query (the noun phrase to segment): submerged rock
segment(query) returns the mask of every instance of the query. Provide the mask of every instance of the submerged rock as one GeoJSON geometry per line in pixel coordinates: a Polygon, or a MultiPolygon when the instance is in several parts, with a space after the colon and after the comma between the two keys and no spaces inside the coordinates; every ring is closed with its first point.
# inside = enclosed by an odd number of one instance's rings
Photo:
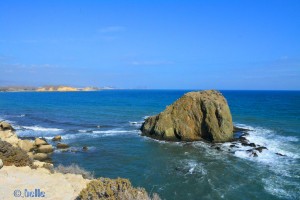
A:
{"type": "Polygon", "coordinates": [[[88,147],[87,146],[83,146],[82,149],[83,151],[87,151],[88,149],[88,147]]]}
{"type": "Polygon", "coordinates": [[[174,140],[189,141],[202,140],[202,139],[213,142],[222,142],[231,141],[233,138],[233,127],[232,118],[229,107],[226,100],[220,92],[213,90],[208,90],[206,91],[190,92],[186,94],[169,106],[162,112],[156,116],[152,116],[146,119],[141,128],[142,134],[154,138],[164,140],[174,140]]]}
{"type": "Polygon", "coordinates": [[[268,150],[267,149],[267,148],[263,146],[261,146],[254,149],[258,151],[261,153],[263,150],[264,149],[268,150]]]}
{"type": "Polygon", "coordinates": [[[62,143],[58,143],[56,147],[59,149],[64,149],[69,148],[69,145],[62,143]]]}

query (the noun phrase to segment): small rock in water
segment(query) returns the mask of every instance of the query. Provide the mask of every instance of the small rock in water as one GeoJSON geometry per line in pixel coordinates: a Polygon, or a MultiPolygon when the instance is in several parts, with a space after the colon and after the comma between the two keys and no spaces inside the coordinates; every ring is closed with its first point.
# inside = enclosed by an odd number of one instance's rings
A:
{"type": "Polygon", "coordinates": [[[247,142],[242,142],[240,143],[244,146],[249,146],[249,143],[247,142]]]}
{"type": "Polygon", "coordinates": [[[253,147],[257,147],[256,146],[254,143],[250,143],[249,146],[253,147]]]}
{"type": "Polygon", "coordinates": [[[87,146],[83,146],[82,149],[82,150],[87,151],[88,149],[88,147],[87,146]]]}
{"type": "Polygon", "coordinates": [[[233,144],[229,146],[232,148],[233,147],[237,147],[233,144]]]}
{"type": "Polygon", "coordinates": [[[238,140],[243,141],[248,141],[244,136],[242,136],[238,138],[240,139],[238,140]]]}
{"type": "Polygon", "coordinates": [[[55,136],[52,140],[53,141],[60,141],[62,139],[60,135],[55,136]]]}
{"type": "Polygon", "coordinates": [[[220,151],[222,149],[219,147],[215,147],[215,149],[220,151]]]}
{"type": "Polygon", "coordinates": [[[261,153],[263,149],[264,149],[268,150],[266,149],[268,148],[261,146],[254,149],[258,151],[261,153]]]}
{"type": "Polygon", "coordinates": [[[238,127],[234,126],[234,131],[237,132],[242,131],[240,132],[245,131],[249,131],[249,129],[238,127]]]}
{"type": "Polygon", "coordinates": [[[277,155],[282,156],[287,156],[285,155],[280,153],[276,153],[277,155]]]}
{"type": "Polygon", "coordinates": [[[255,152],[253,152],[252,155],[254,157],[258,157],[257,153],[255,152]]]}
{"type": "Polygon", "coordinates": [[[62,143],[58,143],[56,147],[60,149],[64,149],[69,148],[69,145],[62,143]]]}

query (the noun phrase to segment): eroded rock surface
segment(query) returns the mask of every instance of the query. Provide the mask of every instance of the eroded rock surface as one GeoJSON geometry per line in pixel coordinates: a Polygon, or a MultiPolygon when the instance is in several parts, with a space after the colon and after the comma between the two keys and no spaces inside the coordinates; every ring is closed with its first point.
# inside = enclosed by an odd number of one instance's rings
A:
{"type": "Polygon", "coordinates": [[[146,119],[141,128],[142,134],[154,138],[164,140],[186,141],[205,140],[213,142],[222,142],[231,141],[233,137],[233,127],[232,118],[229,107],[225,98],[220,92],[213,90],[208,90],[206,91],[190,92],[186,94],[169,106],[162,112],[156,116],[152,116],[146,119]]]}

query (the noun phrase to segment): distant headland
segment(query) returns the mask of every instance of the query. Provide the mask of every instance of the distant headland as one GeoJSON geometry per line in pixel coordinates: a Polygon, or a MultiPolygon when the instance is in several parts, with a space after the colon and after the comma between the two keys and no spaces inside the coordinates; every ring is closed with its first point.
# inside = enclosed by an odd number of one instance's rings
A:
{"type": "Polygon", "coordinates": [[[94,91],[105,90],[114,89],[116,88],[110,87],[95,87],[91,86],[87,87],[75,87],[62,85],[56,86],[50,85],[48,86],[37,87],[17,86],[6,86],[0,87],[0,92],[70,92],[89,91],[94,91]]]}

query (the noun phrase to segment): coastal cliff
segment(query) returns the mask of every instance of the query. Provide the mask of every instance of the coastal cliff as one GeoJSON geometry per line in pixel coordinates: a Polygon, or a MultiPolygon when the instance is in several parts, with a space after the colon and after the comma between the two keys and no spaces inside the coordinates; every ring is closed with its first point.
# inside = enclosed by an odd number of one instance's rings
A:
{"type": "Polygon", "coordinates": [[[233,127],[232,118],[229,107],[225,98],[220,92],[213,90],[208,90],[206,91],[190,92],[186,94],[169,106],[162,112],[156,116],[152,116],[146,119],[141,128],[142,133],[143,135],[157,139],[165,140],[184,141],[189,141],[204,140],[212,142],[225,142],[233,139],[233,127]]]}

